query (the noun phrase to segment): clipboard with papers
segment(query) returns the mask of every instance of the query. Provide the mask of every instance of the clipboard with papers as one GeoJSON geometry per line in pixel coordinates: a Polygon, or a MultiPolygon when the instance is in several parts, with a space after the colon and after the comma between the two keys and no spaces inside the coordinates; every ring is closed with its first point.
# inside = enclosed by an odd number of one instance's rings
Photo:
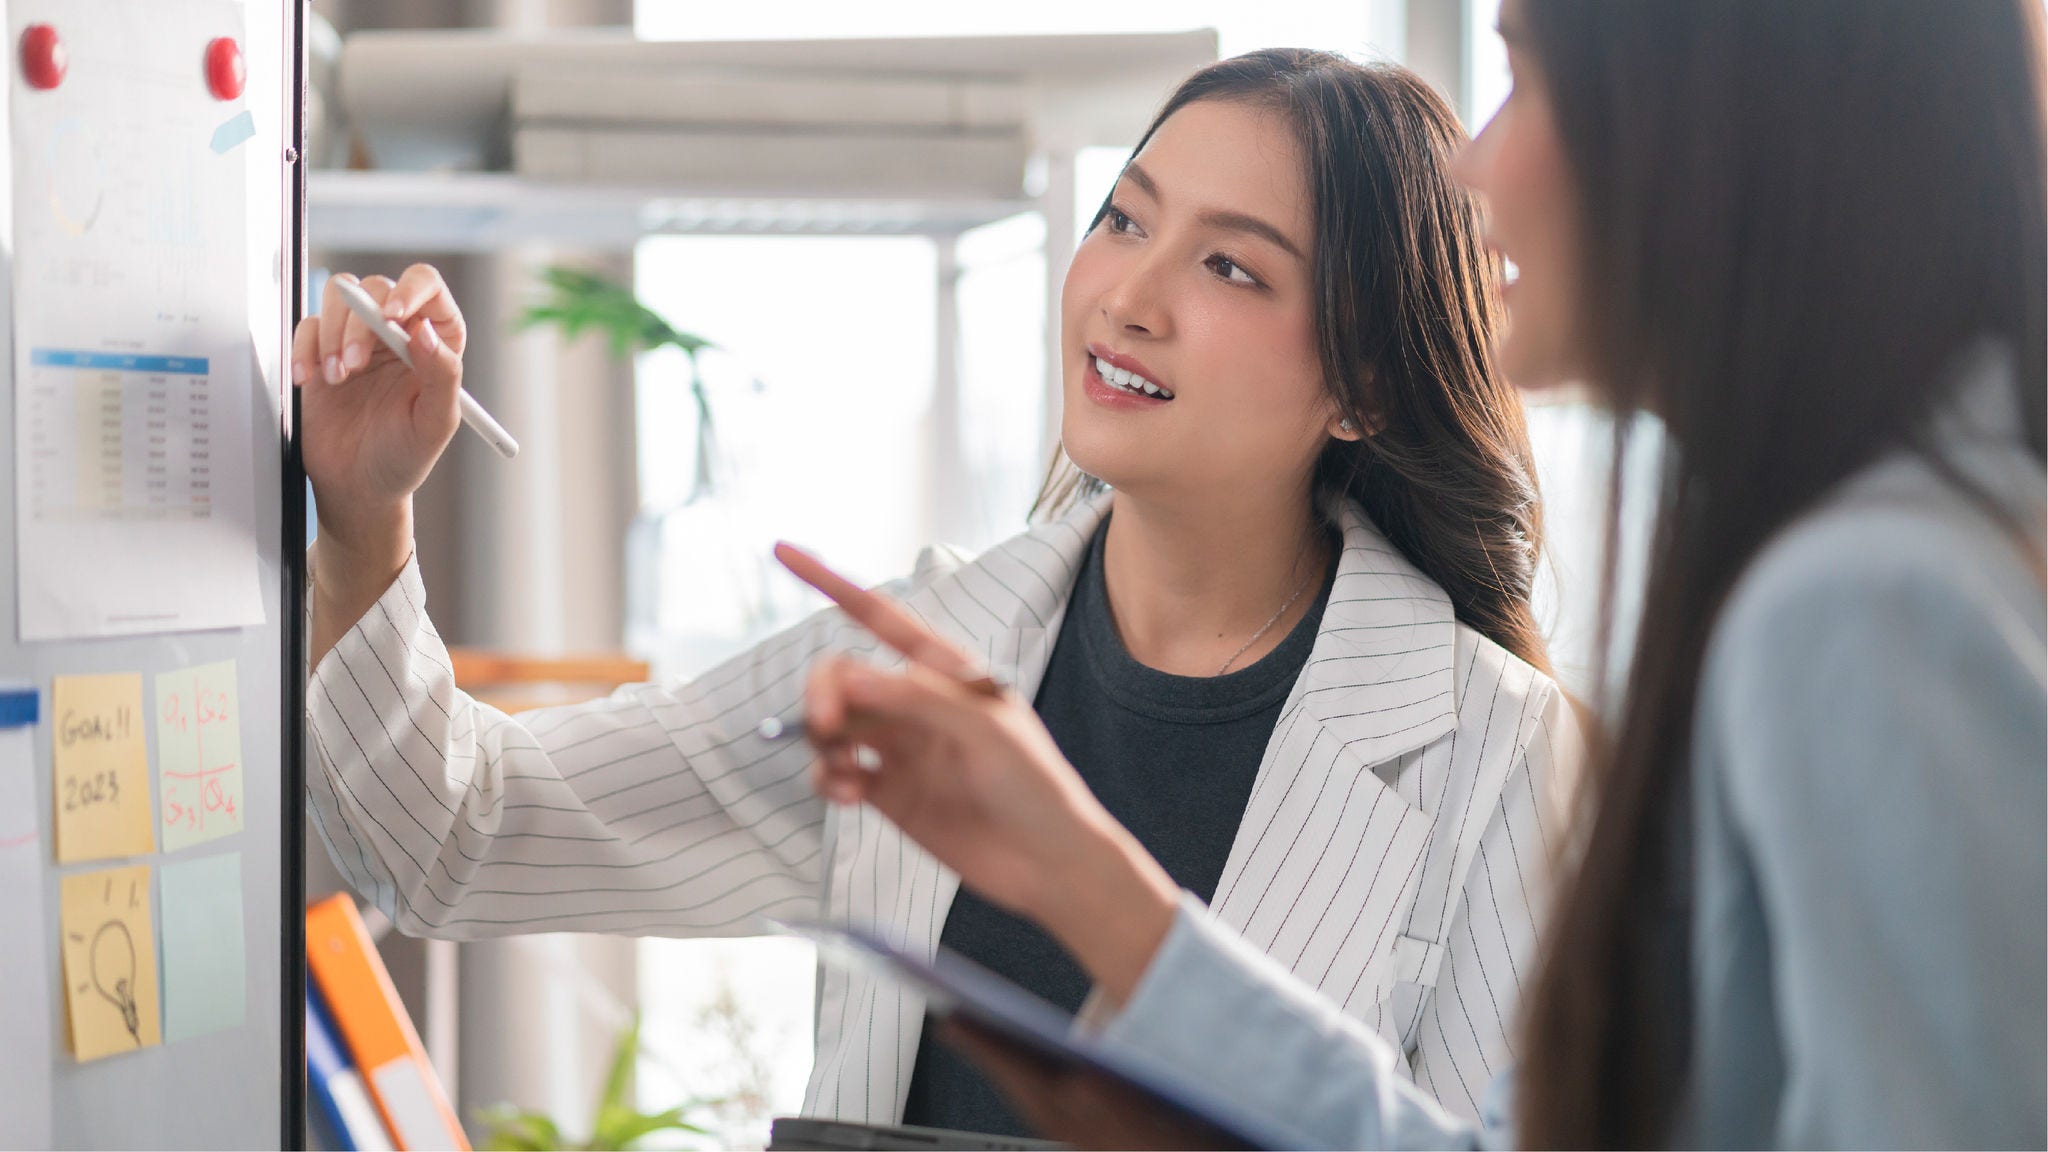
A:
{"type": "Polygon", "coordinates": [[[943,947],[931,961],[903,952],[872,930],[856,926],[808,921],[775,921],[779,929],[817,944],[821,961],[864,970],[913,989],[925,998],[928,1012],[942,1016],[953,1015],[1054,1064],[1101,1075],[1145,1097],[1179,1117],[1216,1131],[1221,1145],[1248,1148],[1294,1148],[1307,1146],[1282,1126],[1203,1095],[1166,1072],[1076,1033],[1073,1015],[943,947]]]}

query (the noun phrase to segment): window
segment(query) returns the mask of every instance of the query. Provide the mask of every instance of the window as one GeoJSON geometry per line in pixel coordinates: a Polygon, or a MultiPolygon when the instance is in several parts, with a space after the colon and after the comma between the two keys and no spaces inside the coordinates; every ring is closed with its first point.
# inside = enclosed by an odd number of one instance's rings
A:
{"type": "MultiPolygon", "coordinates": [[[[647,239],[636,252],[638,293],[673,323],[720,345],[700,355],[715,433],[714,492],[691,502],[699,431],[687,360],[673,349],[644,358],[636,373],[643,508],[629,539],[629,579],[637,584],[631,641],[666,675],[694,675],[805,616],[820,603],[768,558],[773,540],[784,537],[814,550],[855,578],[871,584],[907,571],[925,534],[924,422],[932,399],[936,268],[933,242],[920,238],[680,237],[647,239]]],[[[772,938],[725,941],[645,940],[641,946],[641,997],[649,1046],[673,1058],[643,1061],[639,1089],[644,1106],[660,1109],[688,1097],[737,1096],[722,1114],[727,1142],[764,1145],[766,1117],[797,1111],[811,1059],[812,956],[808,943],[772,938]]]]}

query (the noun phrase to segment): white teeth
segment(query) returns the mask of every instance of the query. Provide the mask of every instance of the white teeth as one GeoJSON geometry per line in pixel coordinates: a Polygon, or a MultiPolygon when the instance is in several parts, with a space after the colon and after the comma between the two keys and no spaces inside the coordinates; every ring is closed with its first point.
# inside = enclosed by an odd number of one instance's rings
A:
{"type": "Polygon", "coordinates": [[[1105,358],[1097,357],[1094,362],[1097,373],[1106,383],[1125,391],[1172,400],[1174,394],[1137,374],[1113,366],[1105,358]]]}

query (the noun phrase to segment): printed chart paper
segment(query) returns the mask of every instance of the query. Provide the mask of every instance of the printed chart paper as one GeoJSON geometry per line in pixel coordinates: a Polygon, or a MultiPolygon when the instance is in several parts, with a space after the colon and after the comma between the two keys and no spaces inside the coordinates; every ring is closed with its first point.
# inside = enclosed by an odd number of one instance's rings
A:
{"type": "Polygon", "coordinates": [[[155,681],[159,808],[164,851],[171,852],[242,830],[243,824],[243,782],[239,697],[235,663],[231,660],[157,675],[155,681]]]}
{"type": "Polygon", "coordinates": [[[156,943],[152,927],[149,865],[140,865],[64,876],[61,885],[60,927],[72,1054],[81,1062],[157,1045],[161,1042],[156,943]]]}
{"type": "Polygon", "coordinates": [[[58,861],[62,863],[150,854],[156,849],[151,812],[140,673],[55,677],[52,692],[53,797],[58,861]]]}
{"type": "Polygon", "coordinates": [[[242,626],[263,622],[253,490],[252,413],[263,409],[248,316],[246,151],[212,147],[223,120],[242,109],[213,99],[194,75],[208,28],[242,34],[242,10],[234,3],[162,5],[133,1],[97,4],[91,20],[55,0],[28,0],[10,9],[14,19],[48,19],[64,29],[70,71],[53,91],[16,85],[10,97],[13,154],[15,435],[20,639],[24,641],[242,626]]]}

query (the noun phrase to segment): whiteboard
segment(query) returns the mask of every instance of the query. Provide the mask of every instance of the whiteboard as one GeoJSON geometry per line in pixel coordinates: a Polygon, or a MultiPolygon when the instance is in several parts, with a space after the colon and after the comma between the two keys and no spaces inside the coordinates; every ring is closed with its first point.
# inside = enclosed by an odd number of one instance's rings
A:
{"type": "MultiPolygon", "coordinates": [[[[284,360],[290,324],[301,305],[295,286],[302,274],[296,141],[302,140],[300,5],[263,0],[227,0],[239,8],[251,135],[220,155],[238,165],[246,185],[245,292],[231,320],[248,335],[237,370],[251,432],[245,465],[253,508],[254,566],[262,622],[233,627],[23,643],[19,626],[20,527],[13,498],[0,503],[0,684],[32,684],[41,692],[42,718],[33,730],[35,801],[45,841],[39,914],[0,916],[0,956],[41,948],[49,981],[62,972],[56,917],[61,877],[119,864],[163,865],[231,851],[240,855],[244,998],[240,1025],[82,1064],[69,1054],[64,997],[48,989],[48,1094],[40,1100],[0,1091],[0,1110],[42,1121],[57,1147],[219,1148],[297,1146],[302,1139],[303,862],[301,733],[303,646],[300,630],[304,526],[303,482],[289,435],[290,388],[284,360]],[[56,675],[141,672],[147,685],[157,674],[227,659],[238,664],[243,793],[240,831],[194,847],[140,857],[60,866],[48,849],[53,818],[51,682],[56,675]]],[[[17,232],[23,211],[41,210],[13,196],[19,143],[0,150],[0,273],[0,364],[9,365],[6,403],[0,405],[0,476],[17,477],[14,377],[17,232]]],[[[46,20],[81,50],[119,26],[127,0],[5,0],[9,78],[0,102],[25,98],[19,48],[25,24],[46,20]]],[[[154,50],[190,53],[194,83],[204,83],[203,61],[190,45],[155,45],[154,50]]],[[[156,791],[157,733],[146,723],[152,793],[156,791]]],[[[0,911],[19,911],[27,894],[10,894],[0,911]]],[[[0,125],[12,125],[12,104],[0,108],[0,125]]],[[[177,8],[181,0],[150,0],[154,8],[177,8]]]]}

